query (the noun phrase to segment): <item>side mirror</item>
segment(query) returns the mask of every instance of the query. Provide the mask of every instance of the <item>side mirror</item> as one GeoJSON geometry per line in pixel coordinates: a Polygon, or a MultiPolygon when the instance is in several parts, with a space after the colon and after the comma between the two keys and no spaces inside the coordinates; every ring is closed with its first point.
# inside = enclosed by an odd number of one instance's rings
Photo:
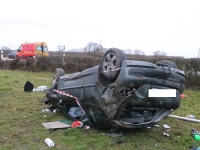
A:
{"type": "Polygon", "coordinates": [[[18,50],[17,48],[17,52],[20,52],[19,48],[18,50]]]}

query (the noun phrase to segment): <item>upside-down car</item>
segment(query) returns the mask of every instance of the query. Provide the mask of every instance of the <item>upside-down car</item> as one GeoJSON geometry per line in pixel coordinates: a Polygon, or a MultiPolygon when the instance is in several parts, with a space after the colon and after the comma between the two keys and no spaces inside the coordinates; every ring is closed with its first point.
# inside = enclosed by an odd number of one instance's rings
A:
{"type": "Polygon", "coordinates": [[[167,60],[163,60],[155,64],[142,61],[126,60],[125,55],[120,49],[114,48],[110,48],[105,52],[100,65],[76,73],[65,75],[63,69],[57,67],[52,87],[46,91],[47,103],[52,105],[52,107],[60,109],[65,115],[74,120],[80,119],[84,123],[97,128],[105,128],[109,127],[124,128],[139,128],[152,126],[175,110],[180,107],[181,94],[183,93],[185,86],[185,75],[183,71],[179,70],[174,62],[167,60]],[[149,92],[153,89],[163,90],[166,91],[171,89],[175,91],[175,96],[163,97],[150,97],[149,92]],[[69,110],[75,107],[80,107],[84,113],[81,116],[77,117],[70,115],[69,110]]]}

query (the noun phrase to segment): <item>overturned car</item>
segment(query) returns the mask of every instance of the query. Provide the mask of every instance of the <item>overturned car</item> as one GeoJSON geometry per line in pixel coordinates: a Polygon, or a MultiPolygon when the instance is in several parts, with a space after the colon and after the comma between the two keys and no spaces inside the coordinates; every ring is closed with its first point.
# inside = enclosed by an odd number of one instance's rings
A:
{"type": "Polygon", "coordinates": [[[174,62],[168,60],[164,60],[154,64],[148,62],[140,61],[126,60],[125,55],[122,51],[116,48],[109,48],[104,55],[99,66],[97,66],[72,74],[64,75],[64,70],[57,68],[52,87],[46,91],[46,95],[47,99],[46,103],[50,104],[55,108],[60,109],[63,114],[74,120],[79,119],[84,123],[97,128],[115,127],[120,128],[139,128],[152,126],[165,117],[180,106],[180,99],[185,87],[185,75],[183,71],[179,70],[174,62]],[[148,91],[152,89],[175,89],[175,97],[150,97],[148,91]],[[80,107],[84,113],[81,116],[77,117],[72,116],[69,112],[71,108],[75,107],[80,107]]]}

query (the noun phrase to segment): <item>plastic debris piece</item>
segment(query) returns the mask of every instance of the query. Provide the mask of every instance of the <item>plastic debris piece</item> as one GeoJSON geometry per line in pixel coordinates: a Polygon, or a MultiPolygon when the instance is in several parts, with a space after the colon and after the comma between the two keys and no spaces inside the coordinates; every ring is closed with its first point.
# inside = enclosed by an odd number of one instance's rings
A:
{"type": "Polygon", "coordinates": [[[162,126],[166,129],[170,129],[171,127],[166,124],[165,124],[162,126]]]}
{"type": "MultiPolygon", "coordinates": [[[[49,114],[55,113],[51,111],[50,108],[45,108],[47,109],[43,109],[42,112],[47,113],[51,113],[49,114]]],[[[56,109],[54,109],[55,111],[56,114],[56,109]]]]}
{"type": "Polygon", "coordinates": [[[57,111],[55,108],[53,111],[54,115],[57,111]]]}
{"type": "Polygon", "coordinates": [[[195,119],[195,116],[191,114],[189,114],[184,117],[188,118],[195,119]]]}
{"type": "Polygon", "coordinates": [[[181,94],[181,98],[186,98],[186,95],[185,94],[181,94]]]}
{"type": "Polygon", "coordinates": [[[163,135],[169,137],[170,136],[168,132],[163,132],[163,135]]]}
{"type": "Polygon", "coordinates": [[[200,133],[196,130],[198,129],[192,129],[191,131],[193,136],[196,141],[200,141],[200,133]]]}
{"type": "Polygon", "coordinates": [[[82,127],[83,125],[84,124],[80,121],[76,121],[72,123],[71,128],[73,128],[82,127]]]}
{"type": "Polygon", "coordinates": [[[34,87],[33,91],[39,92],[44,91],[46,91],[48,87],[46,86],[40,86],[35,89],[34,87]]]}
{"type": "Polygon", "coordinates": [[[86,125],[84,125],[84,127],[86,130],[90,129],[90,126],[86,125]]]}
{"type": "Polygon", "coordinates": [[[160,127],[160,125],[153,125],[156,127],[160,127]]]}
{"type": "Polygon", "coordinates": [[[50,138],[46,138],[45,141],[46,144],[50,147],[54,147],[54,143],[50,138]]]}

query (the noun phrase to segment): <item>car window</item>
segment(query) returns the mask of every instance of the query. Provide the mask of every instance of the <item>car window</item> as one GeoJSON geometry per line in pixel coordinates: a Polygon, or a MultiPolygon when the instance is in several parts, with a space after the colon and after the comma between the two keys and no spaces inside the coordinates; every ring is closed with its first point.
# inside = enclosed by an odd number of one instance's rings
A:
{"type": "Polygon", "coordinates": [[[44,46],[43,49],[44,52],[47,52],[48,50],[46,46],[44,46]]]}
{"type": "Polygon", "coordinates": [[[36,49],[38,51],[42,51],[42,47],[41,46],[37,46],[36,49]]]}
{"type": "MultiPolygon", "coordinates": [[[[38,51],[42,51],[42,46],[37,46],[36,49],[38,51]]],[[[45,52],[49,51],[48,50],[46,46],[43,46],[43,51],[45,52]]]]}

